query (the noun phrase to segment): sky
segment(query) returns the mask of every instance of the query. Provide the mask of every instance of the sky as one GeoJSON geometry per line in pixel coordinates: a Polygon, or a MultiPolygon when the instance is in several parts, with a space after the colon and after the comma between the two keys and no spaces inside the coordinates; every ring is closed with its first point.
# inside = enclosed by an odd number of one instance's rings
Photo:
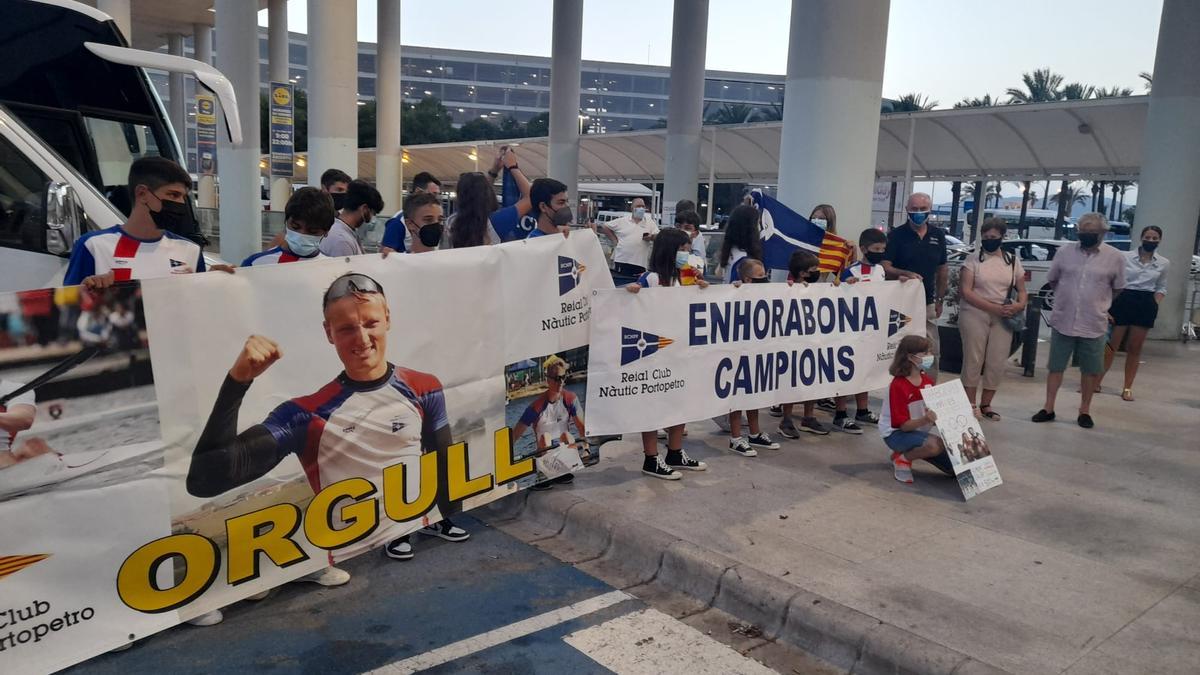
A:
{"type": "MultiPolygon", "coordinates": [[[[1144,94],[1140,71],[1152,71],[1162,0],[1008,0],[997,4],[956,0],[891,0],[883,95],[892,99],[911,92],[923,93],[946,108],[965,97],[1002,96],[1006,88],[1021,86],[1021,73],[1048,66],[1067,80],[1105,87],[1123,86],[1144,94]]],[[[402,41],[407,45],[550,56],[552,0],[521,0],[503,3],[486,0],[441,0],[440,2],[402,2],[402,41]]],[[[710,0],[706,68],[756,73],[785,74],[790,10],[790,0],[710,0]]],[[[584,5],[583,59],[669,66],[673,0],[587,0],[584,5]]],[[[358,40],[376,41],[376,0],[358,0],[358,40]]],[[[288,0],[289,30],[306,33],[306,0],[288,0]]],[[[267,25],[266,10],[259,13],[259,25],[267,25]]]]}

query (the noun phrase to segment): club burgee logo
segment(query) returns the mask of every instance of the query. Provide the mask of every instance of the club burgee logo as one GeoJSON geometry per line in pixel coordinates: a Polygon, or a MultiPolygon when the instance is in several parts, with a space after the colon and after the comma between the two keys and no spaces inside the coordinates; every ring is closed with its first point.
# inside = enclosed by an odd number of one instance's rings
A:
{"type": "Polygon", "coordinates": [[[625,365],[649,356],[673,343],[672,339],[659,336],[623,326],[621,334],[621,365],[625,365]]]}
{"type": "Polygon", "coordinates": [[[583,273],[586,269],[586,266],[569,257],[562,256],[558,256],[558,268],[559,290],[560,296],[564,295],[573,290],[578,286],[583,273]]]}
{"type": "Polygon", "coordinates": [[[894,310],[890,310],[888,328],[888,337],[892,337],[905,327],[911,323],[912,319],[908,316],[894,310]]]}

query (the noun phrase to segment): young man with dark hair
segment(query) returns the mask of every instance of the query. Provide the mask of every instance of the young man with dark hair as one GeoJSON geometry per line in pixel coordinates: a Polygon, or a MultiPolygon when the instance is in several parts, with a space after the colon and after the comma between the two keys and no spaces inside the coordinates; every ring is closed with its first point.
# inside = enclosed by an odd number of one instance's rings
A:
{"type": "Polygon", "coordinates": [[[417,192],[410,195],[404,204],[404,209],[398,217],[402,218],[408,244],[406,248],[398,249],[402,252],[417,253],[436,251],[442,239],[445,221],[440,199],[435,192],[417,192]]]}
{"type": "Polygon", "coordinates": [[[330,195],[314,187],[303,187],[290,197],[285,207],[285,226],[284,239],[279,245],[265,251],[252,255],[242,262],[243,267],[309,260],[325,257],[319,251],[320,243],[327,234],[334,219],[335,213],[330,195]]]}
{"type": "Polygon", "coordinates": [[[335,257],[359,255],[364,253],[361,242],[373,228],[373,222],[376,216],[384,207],[384,203],[378,190],[365,181],[356,179],[350,182],[344,202],[328,234],[322,242],[320,248],[321,253],[335,257]]]}
{"type": "MultiPolygon", "coordinates": [[[[83,235],[74,244],[63,284],[67,286],[82,284],[90,289],[102,289],[118,282],[205,271],[205,263],[200,246],[173,232],[190,229],[193,215],[187,201],[191,185],[191,176],[175,162],[161,157],[145,157],[132,162],[128,178],[128,192],[132,202],[131,212],[126,223],[83,235]]],[[[222,271],[233,271],[229,266],[219,266],[222,271]]]]}
{"type": "MultiPolygon", "coordinates": [[[[406,252],[412,240],[404,218],[404,210],[403,208],[386,222],[381,244],[382,250],[389,252],[395,251],[406,252]]],[[[420,172],[413,178],[409,195],[409,199],[418,194],[429,194],[440,201],[441,182],[429,172],[420,172]]]]}
{"type": "Polygon", "coordinates": [[[347,173],[339,169],[331,168],[322,173],[321,180],[321,190],[329,194],[333,200],[335,211],[340,211],[343,206],[345,196],[352,179],[347,173]]]}
{"type": "Polygon", "coordinates": [[[529,191],[533,214],[537,217],[537,225],[529,234],[527,239],[557,233],[568,234],[570,225],[574,218],[569,202],[566,184],[551,178],[540,178],[533,181],[529,191]]]}

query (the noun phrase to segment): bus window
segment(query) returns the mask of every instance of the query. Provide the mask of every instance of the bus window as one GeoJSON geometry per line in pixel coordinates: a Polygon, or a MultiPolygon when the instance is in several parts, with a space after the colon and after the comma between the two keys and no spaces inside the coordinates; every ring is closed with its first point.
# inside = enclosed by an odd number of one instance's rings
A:
{"type": "Polygon", "coordinates": [[[0,137],[0,246],[45,252],[45,226],[42,212],[45,188],[49,181],[48,176],[44,173],[5,138],[0,137]]]}

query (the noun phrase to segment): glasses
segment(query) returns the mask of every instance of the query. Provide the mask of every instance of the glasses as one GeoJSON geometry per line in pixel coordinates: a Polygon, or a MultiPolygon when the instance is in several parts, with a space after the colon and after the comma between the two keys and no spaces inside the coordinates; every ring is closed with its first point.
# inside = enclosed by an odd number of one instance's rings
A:
{"type": "Polygon", "coordinates": [[[329,304],[344,297],[376,293],[383,296],[384,292],[381,286],[375,280],[365,275],[353,273],[341,276],[333,282],[325,294],[322,308],[327,308],[329,304]]]}

